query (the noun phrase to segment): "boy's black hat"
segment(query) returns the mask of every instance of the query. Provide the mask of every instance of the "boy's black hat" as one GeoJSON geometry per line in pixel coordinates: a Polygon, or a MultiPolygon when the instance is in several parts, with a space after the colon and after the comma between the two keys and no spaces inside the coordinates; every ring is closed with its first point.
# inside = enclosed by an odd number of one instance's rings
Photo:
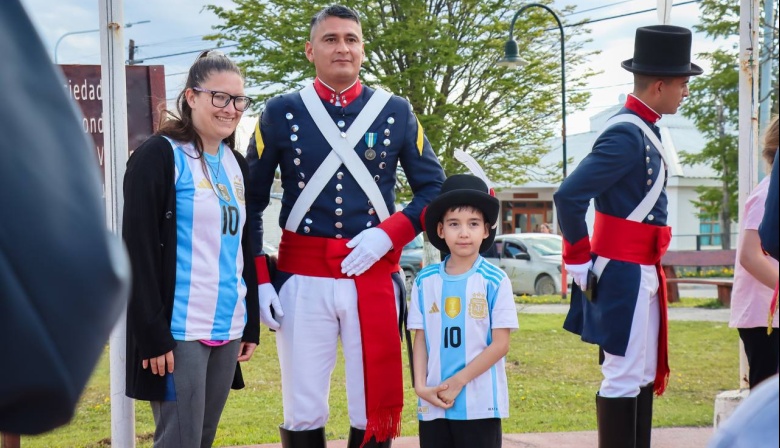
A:
{"type": "Polygon", "coordinates": [[[690,30],[683,27],[668,25],[654,25],[637,28],[635,38],[634,57],[622,62],[621,66],[630,72],[642,75],[679,77],[700,75],[704,72],[699,66],[691,62],[691,53],[692,35],[690,30]]]}
{"type": "Polygon", "coordinates": [[[485,252],[490,246],[495,238],[499,208],[499,200],[492,195],[491,191],[483,180],[476,176],[465,174],[457,174],[449,177],[443,182],[440,193],[428,206],[425,212],[425,227],[430,243],[442,252],[449,253],[450,251],[444,240],[438,236],[437,227],[446,211],[456,206],[470,206],[481,210],[490,229],[488,238],[483,241],[478,252],[485,252]]]}

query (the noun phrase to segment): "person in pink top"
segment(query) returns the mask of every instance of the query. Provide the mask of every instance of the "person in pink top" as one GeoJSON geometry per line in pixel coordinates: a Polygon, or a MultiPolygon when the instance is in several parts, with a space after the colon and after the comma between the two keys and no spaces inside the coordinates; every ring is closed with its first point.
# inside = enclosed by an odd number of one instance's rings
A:
{"type": "MultiPolygon", "coordinates": [[[[765,254],[761,247],[758,229],[764,214],[765,204],[770,179],[768,175],[755,188],[747,199],[744,216],[740,225],[740,236],[735,267],[729,327],[738,329],[740,337],[743,342],[749,365],[748,381],[751,389],[778,371],[778,353],[779,349],[778,316],[774,315],[772,325],[773,331],[767,336],[767,326],[771,300],[778,281],[778,261],[765,254]]],[[[765,132],[762,155],[770,167],[778,148],[778,117],[774,116],[765,132]]]]}

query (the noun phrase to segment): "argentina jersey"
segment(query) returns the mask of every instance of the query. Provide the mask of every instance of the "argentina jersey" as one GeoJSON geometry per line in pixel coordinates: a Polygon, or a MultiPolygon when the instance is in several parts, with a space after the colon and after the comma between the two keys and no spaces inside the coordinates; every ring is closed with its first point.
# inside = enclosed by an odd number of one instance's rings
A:
{"type": "MultiPolygon", "coordinates": [[[[453,277],[444,271],[445,262],[425,267],[418,274],[413,287],[407,324],[409,329],[424,330],[426,346],[428,352],[427,385],[432,387],[438,385],[461,370],[484,350],[492,341],[491,329],[518,329],[517,313],[509,279],[502,270],[486,261],[480,256],[468,272],[453,277]]],[[[509,408],[507,379],[505,371],[505,359],[503,358],[486,371],[465,385],[456,399],[453,407],[445,410],[418,398],[418,419],[426,421],[442,418],[456,420],[465,420],[508,417],[509,408]]]]}
{"type": "Polygon", "coordinates": [[[242,277],[244,263],[241,241],[245,218],[244,178],[234,154],[224,144],[220,148],[221,160],[215,155],[204,154],[205,160],[199,158],[193,144],[180,144],[169,139],[174,151],[177,226],[176,277],[171,329],[174,339],[183,341],[206,340],[233,340],[242,336],[246,321],[246,286],[242,277]]]}

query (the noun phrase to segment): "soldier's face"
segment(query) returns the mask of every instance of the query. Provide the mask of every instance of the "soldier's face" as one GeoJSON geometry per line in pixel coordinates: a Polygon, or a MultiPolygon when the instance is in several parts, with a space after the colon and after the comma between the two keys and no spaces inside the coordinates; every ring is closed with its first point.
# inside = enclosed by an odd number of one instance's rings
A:
{"type": "Polygon", "coordinates": [[[360,25],[352,20],[335,17],[329,17],[318,24],[312,29],[310,41],[306,43],[305,52],[308,60],[314,64],[318,77],[324,82],[337,90],[347,88],[357,79],[364,54],[364,44],[362,40],[362,31],[360,25]]]}
{"type": "Polygon", "coordinates": [[[689,77],[676,77],[665,79],[661,86],[660,97],[660,110],[655,111],[661,114],[675,114],[685,98],[689,95],[689,91],[688,87],[689,77]]]}

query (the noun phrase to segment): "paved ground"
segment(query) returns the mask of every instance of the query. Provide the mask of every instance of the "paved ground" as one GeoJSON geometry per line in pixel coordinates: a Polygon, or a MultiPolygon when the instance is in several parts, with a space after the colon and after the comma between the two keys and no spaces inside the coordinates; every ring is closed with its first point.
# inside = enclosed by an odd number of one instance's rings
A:
{"type": "MultiPolygon", "coordinates": [[[[503,440],[503,448],[585,448],[597,446],[597,431],[582,431],[580,432],[505,434],[503,440]]],[[[652,448],[705,448],[713,432],[711,427],[703,428],[657,428],[653,429],[652,448]]],[[[729,322],[729,309],[669,308],[669,320],[729,322]]],[[[552,304],[550,305],[518,305],[518,312],[533,314],[565,314],[568,309],[568,304],[552,304]]],[[[715,298],[717,294],[715,287],[704,285],[688,285],[684,289],[681,284],[680,295],[684,297],[715,298]]],[[[419,448],[418,438],[414,437],[404,437],[394,441],[393,448],[419,448]]],[[[263,444],[229,448],[281,448],[281,444],[263,444]]],[[[346,448],[346,440],[328,442],[328,448],[346,448]]]]}
{"type": "MultiPolygon", "coordinates": [[[[503,436],[503,448],[585,448],[597,446],[597,435],[595,431],[581,431],[583,432],[508,434],[503,436]]],[[[705,448],[712,433],[712,428],[658,428],[653,430],[652,448],[705,448]]],[[[418,438],[414,437],[404,437],[394,441],[393,448],[419,448],[418,438]]],[[[281,444],[264,444],[247,446],[239,448],[281,448],[281,444]]],[[[346,448],[346,440],[328,442],[328,448],[346,448]]]]}

